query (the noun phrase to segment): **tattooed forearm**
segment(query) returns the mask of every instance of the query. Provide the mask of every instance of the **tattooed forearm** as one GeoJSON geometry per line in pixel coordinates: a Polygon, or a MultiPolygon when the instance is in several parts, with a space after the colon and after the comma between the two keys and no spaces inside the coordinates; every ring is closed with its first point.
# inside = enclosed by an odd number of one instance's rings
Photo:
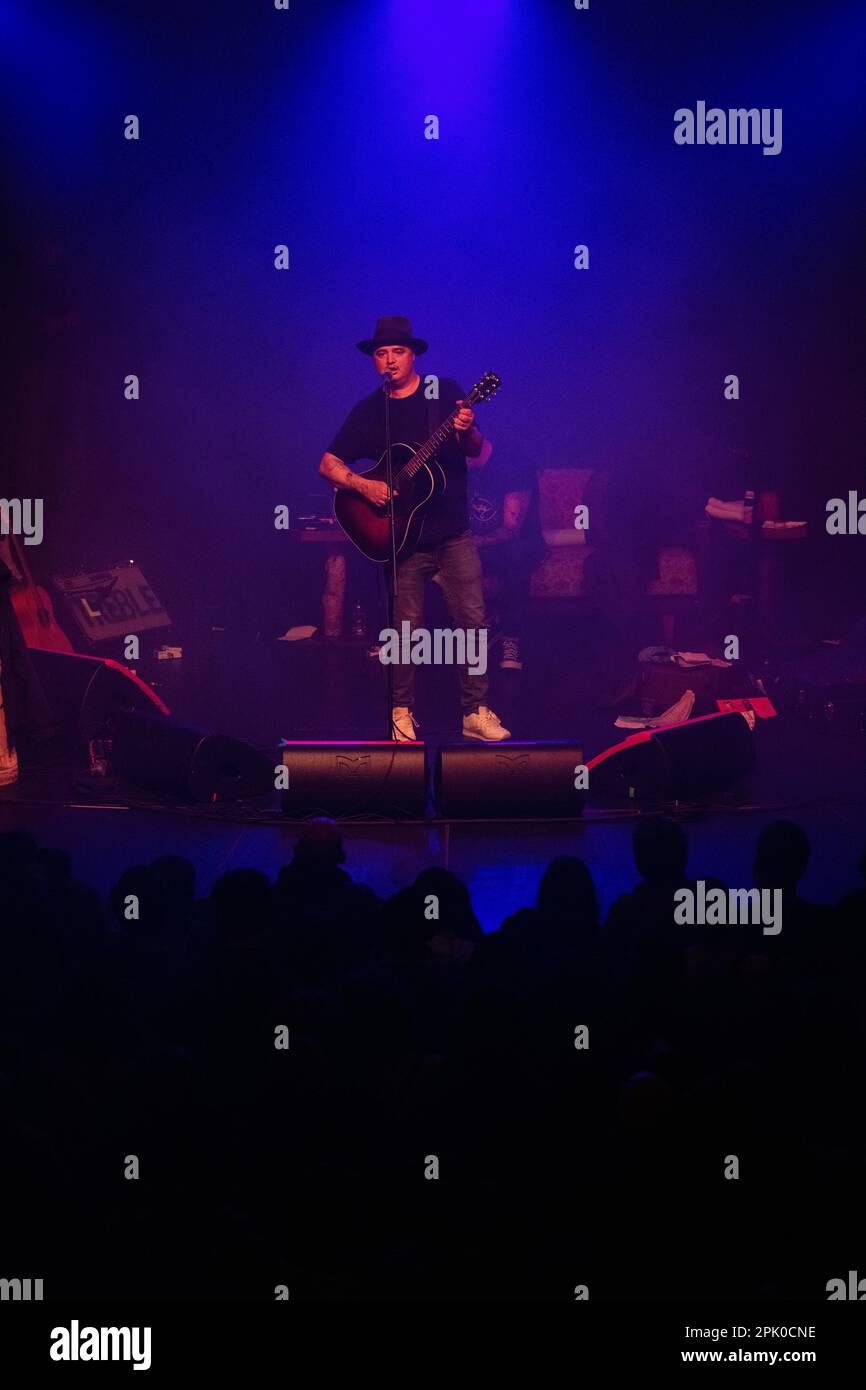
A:
{"type": "Polygon", "coordinates": [[[322,458],[319,468],[319,473],[330,481],[334,486],[350,490],[358,490],[359,477],[340,460],[334,456],[327,453],[322,458]]]}

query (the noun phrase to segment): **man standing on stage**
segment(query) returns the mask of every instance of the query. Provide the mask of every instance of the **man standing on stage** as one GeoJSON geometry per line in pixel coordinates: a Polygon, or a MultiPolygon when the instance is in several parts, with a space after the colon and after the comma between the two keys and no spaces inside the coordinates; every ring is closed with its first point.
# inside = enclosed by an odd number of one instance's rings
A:
{"type": "MultiPolygon", "coordinates": [[[[467,508],[467,457],[477,457],[484,442],[469,408],[463,408],[456,417],[455,432],[436,454],[448,486],[426,504],[421,532],[413,549],[403,548],[397,559],[398,586],[394,606],[394,624],[399,633],[405,621],[412,632],[422,624],[425,583],[435,577],[443,592],[451,622],[462,629],[487,629],[479,554],[469,527],[467,508]]],[[[416,357],[426,351],[429,344],[413,336],[409,320],[399,315],[379,318],[373,338],[357,343],[358,348],[371,357],[380,376],[391,376],[391,441],[421,445],[459,404],[465,394],[454,380],[440,377],[438,400],[427,401],[414,365],[416,357]]],[[[386,506],[389,492],[384,482],[364,478],[349,467],[362,459],[376,462],[385,451],[383,392],[379,388],[354,406],[323,456],[318,471],[336,487],[355,490],[377,506],[386,506]]],[[[487,673],[472,673],[466,663],[458,667],[464,736],[487,741],[500,741],[511,736],[488,705],[487,673]]],[[[415,665],[395,664],[392,734],[396,742],[415,742],[417,722],[413,717],[415,665]]]]}

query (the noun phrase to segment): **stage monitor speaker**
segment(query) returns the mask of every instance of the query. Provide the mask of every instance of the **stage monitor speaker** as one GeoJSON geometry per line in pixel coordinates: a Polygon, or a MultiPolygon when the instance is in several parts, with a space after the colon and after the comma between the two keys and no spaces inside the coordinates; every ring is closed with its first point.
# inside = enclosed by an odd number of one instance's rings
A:
{"type": "Polygon", "coordinates": [[[168,717],[168,708],[142,679],[116,661],[73,653],[69,654],[29,647],[28,653],[47,699],[56,733],[69,739],[105,736],[117,716],[133,711],[148,712],[168,717]]]}
{"type": "Polygon", "coordinates": [[[338,742],[306,743],[283,741],[278,752],[288,775],[288,786],[282,791],[282,810],[294,819],[326,814],[333,818],[380,816],[402,819],[423,819],[426,813],[427,787],[426,747],[422,744],[398,744],[392,741],[376,742],[338,742]]]}
{"type": "Polygon", "coordinates": [[[756,759],[755,738],[749,722],[742,713],[734,712],[708,715],[679,724],[640,732],[593,758],[588,765],[590,794],[653,801],[688,798],[730,784],[753,769],[756,759]]]}
{"type": "Polygon", "coordinates": [[[579,817],[582,813],[587,794],[582,785],[583,747],[575,742],[509,742],[498,744],[467,744],[441,747],[435,764],[435,799],[438,816],[447,819],[554,819],[579,817]]]}
{"type": "Polygon", "coordinates": [[[227,736],[207,733],[197,728],[178,725],[173,721],[135,712],[121,716],[116,722],[112,735],[111,768],[114,773],[144,787],[164,790],[200,802],[220,802],[265,794],[274,790],[274,768],[271,758],[240,740],[227,736]]]}

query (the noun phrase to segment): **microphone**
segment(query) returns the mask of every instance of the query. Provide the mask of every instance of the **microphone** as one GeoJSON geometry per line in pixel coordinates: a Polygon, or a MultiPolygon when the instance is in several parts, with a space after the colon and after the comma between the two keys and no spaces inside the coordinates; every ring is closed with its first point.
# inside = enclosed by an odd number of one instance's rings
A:
{"type": "Polygon", "coordinates": [[[388,371],[383,375],[382,384],[382,389],[386,394],[390,394],[393,389],[393,380],[389,371],[388,371]]]}

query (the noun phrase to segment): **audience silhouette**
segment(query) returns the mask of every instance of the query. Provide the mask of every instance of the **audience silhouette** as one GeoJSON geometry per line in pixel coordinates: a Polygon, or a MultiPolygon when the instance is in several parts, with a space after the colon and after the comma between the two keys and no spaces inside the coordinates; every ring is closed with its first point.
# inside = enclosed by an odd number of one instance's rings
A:
{"type": "Polygon", "coordinates": [[[801,826],[783,819],[763,827],[754,850],[754,887],[782,893],[783,932],[771,937],[755,926],[681,926],[673,920],[674,893],[689,885],[689,843],[681,823],[649,815],[637,821],[632,845],[638,881],[602,918],[590,863],[565,855],[547,865],[533,905],[519,908],[485,936],[464,881],[445,868],[429,867],[385,901],[351,876],[339,827],[323,818],[305,825],[275,883],[254,867],[225,872],[201,901],[190,861],[169,855],[124,870],[105,903],[76,877],[70,856],[18,831],[0,835],[2,1069],[7,1135],[0,1160],[8,1203],[5,1265],[41,1276],[53,1295],[271,1298],[278,1283],[300,1298],[570,1298],[576,1284],[590,1283],[595,1297],[822,1298],[827,1278],[850,1267],[861,1244],[864,931],[865,888],[831,907],[800,898],[811,846],[801,826]]]}

